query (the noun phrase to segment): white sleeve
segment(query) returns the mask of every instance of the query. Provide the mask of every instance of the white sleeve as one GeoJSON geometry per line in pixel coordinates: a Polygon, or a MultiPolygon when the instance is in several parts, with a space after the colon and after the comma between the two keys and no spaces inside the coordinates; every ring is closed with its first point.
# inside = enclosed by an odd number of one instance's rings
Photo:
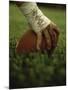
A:
{"type": "Polygon", "coordinates": [[[42,30],[48,26],[50,24],[51,20],[46,17],[41,11],[38,7],[36,3],[34,2],[26,2],[20,6],[20,8],[23,13],[27,19],[28,23],[32,26],[32,29],[36,32],[38,32],[42,30]]]}

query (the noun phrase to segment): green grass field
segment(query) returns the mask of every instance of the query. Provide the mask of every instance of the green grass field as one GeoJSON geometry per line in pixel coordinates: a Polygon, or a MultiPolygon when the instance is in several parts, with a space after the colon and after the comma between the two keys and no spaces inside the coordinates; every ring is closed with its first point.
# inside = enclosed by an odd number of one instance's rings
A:
{"type": "Polygon", "coordinates": [[[52,57],[48,58],[47,54],[38,53],[40,52],[26,54],[18,55],[15,50],[16,41],[20,39],[19,38],[23,35],[22,34],[27,31],[29,27],[25,17],[23,15],[20,11],[18,7],[15,6],[17,5],[11,4],[10,3],[9,12],[9,24],[10,22],[9,29],[10,29],[9,32],[9,46],[10,44],[9,48],[10,52],[9,54],[10,64],[10,88],[18,88],[31,87],[48,86],[56,86],[65,85],[66,83],[66,23],[65,23],[66,21],[65,8],[56,8],[52,7],[52,8],[44,6],[41,6],[39,7],[46,16],[48,17],[58,25],[60,29],[60,34],[58,43],[57,47],[54,52],[52,57]]]}

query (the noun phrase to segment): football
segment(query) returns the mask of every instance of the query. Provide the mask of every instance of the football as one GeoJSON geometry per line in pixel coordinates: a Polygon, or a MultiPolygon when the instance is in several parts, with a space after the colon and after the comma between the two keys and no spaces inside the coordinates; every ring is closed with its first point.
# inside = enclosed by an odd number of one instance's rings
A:
{"type": "MultiPolygon", "coordinates": [[[[28,30],[21,38],[17,43],[16,48],[17,53],[23,53],[36,52],[37,51],[36,46],[36,41],[37,43],[36,39],[37,41],[37,36],[36,35],[32,30],[28,30]]],[[[45,51],[46,49],[46,41],[44,37],[44,35],[42,35],[42,40],[40,49],[41,51],[45,51]]]]}
{"type": "MultiPolygon", "coordinates": [[[[32,31],[34,30],[29,29],[31,30],[29,30],[26,32],[24,34],[17,43],[16,48],[16,52],[19,53],[25,53],[36,52],[37,50],[36,46],[37,44],[37,36],[35,32],[32,31]]],[[[57,45],[59,33],[57,29],[54,29],[50,30],[49,28],[48,32],[50,36],[50,41],[49,42],[51,43],[48,44],[47,41],[49,39],[45,38],[45,37],[43,33],[42,34],[42,39],[40,47],[40,52],[43,52],[44,54],[45,50],[48,54],[48,55],[52,54],[57,45]],[[52,46],[48,49],[49,44],[52,46]]],[[[45,31],[45,30],[44,29],[44,31],[45,31]]]]}

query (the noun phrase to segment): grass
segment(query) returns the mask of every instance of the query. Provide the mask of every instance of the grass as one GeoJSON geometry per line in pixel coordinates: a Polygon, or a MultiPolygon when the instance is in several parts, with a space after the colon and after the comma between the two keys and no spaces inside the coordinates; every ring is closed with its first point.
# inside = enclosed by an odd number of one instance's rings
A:
{"type": "Polygon", "coordinates": [[[44,14],[48,17],[58,25],[60,29],[60,34],[57,48],[55,50],[52,57],[50,58],[48,58],[47,54],[43,54],[39,52],[19,55],[19,54],[16,53],[15,49],[16,41],[20,39],[19,38],[23,35],[22,34],[27,31],[29,27],[26,19],[23,14],[22,14],[17,6],[13,4],[10,4],[9,11],[9,23],[10,21],[9,30],[10,28],[9,33],[9,46],[10,44],[9,48],[10,52],[9,51],[10,67],[10,88],[24,88],[31,87],[48,86],[56,86],[65,85],[66,83],[66,31],[65,10],[64,8],[53,8],[42,6],[40,6],[40,8],[44,14]]]}

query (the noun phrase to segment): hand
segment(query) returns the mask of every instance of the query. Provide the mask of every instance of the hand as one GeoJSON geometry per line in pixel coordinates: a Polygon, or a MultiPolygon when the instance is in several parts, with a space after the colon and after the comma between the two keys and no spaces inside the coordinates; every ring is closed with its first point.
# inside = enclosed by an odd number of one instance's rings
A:
{"type": "Polygon", "coordinates": [[[45,40],[46,44],[46,49],[48,54],[50,55],[56,47],[57,45],[58,40],[59,36],[59,28],[53,23],[52,23],[45,29],[44,29],[43,33],[45,37],[46,42],[45,40]]]}

